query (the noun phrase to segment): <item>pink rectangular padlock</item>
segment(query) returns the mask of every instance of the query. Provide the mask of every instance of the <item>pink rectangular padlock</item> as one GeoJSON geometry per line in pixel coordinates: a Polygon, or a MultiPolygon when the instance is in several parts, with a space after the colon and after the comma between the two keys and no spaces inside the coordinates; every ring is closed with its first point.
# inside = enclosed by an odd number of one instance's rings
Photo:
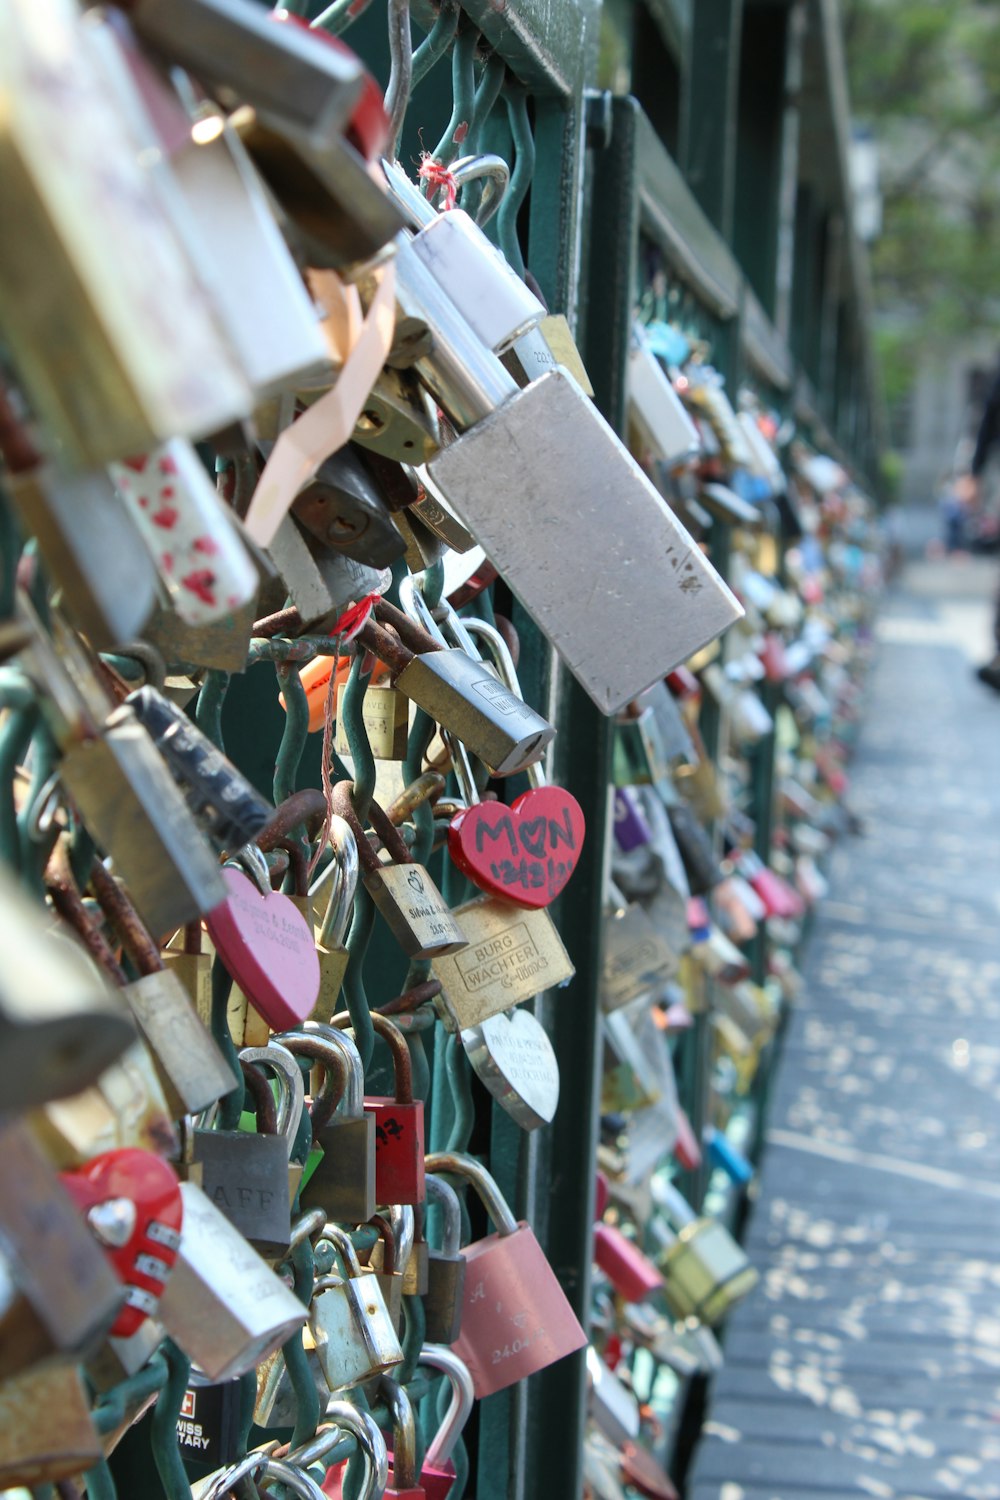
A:
{"type": "Polygon", "coordinates": [[[461,1330],[453,1348],[470,1370],[476,1398],[483,1398],[520,1381],[586,1345],[588,1339],[533,1232],[525,1221],[516,1221],[489,1172],[471,1158],[452,1153],[436,1153],[426,1158],[427,1171],[458,1174],[471,1180],[498,1231],[461,1250],[467,1262],[461,1330]]]}
{"type": "Polygon", "coordinates": [[[655,1265],[634,1242],[615,1226],[600,1223],[595,1226],[594,1241],[594,1261],[609,1279],[615,1289],[628,1302],[639,1302],[664,1286],[664,1278],[655,1265]]]}

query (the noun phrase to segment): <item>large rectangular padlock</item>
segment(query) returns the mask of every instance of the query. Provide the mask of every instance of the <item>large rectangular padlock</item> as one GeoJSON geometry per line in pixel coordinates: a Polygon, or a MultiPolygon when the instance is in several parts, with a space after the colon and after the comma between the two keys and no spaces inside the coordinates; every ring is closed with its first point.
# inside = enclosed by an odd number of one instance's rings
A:
{"type": "Polygon", "coordinates": [[[454,1349],[468,1367],[479,1399],[516,1383],[586,1345],[587,1337],[528,1223],[516,1221],[491,1176],[471,1158],[452,1153],[435,1153],[426,1158],[427,1171],[452,1173],[471,1181],[497,1227],[497,1232],[463,1249],[467,1267],[461,1330],[454,1349]]]}
{"type": "Polygon", "coordinates": [[[462,435],[428,463],[429,474],[585,690],[603,713],[613,713],[732,624],[744,611],[615,434],[570,375],[558,366],[521,391],[492,354],[473,335],[446,295],[407,246],[397,256],[397,296],[408,313],[423,317],[435,334],[433,350],[414,367],[462,435]],[[627,574],[636,612],[631,618],[621,596],[621,578],[627,574]]]}
{"type": "Polygon", "coordinates": [[[455,915],[468,939],[468,946],[456,954],[434,958],[434,972],[443,987],[433,1003],[445,1028],[453,1032],[472,1027],[572,978],[575,970],[550,915],[544,910],[528,910],[493,896],[479,896],[455,909],[455,915]]]}

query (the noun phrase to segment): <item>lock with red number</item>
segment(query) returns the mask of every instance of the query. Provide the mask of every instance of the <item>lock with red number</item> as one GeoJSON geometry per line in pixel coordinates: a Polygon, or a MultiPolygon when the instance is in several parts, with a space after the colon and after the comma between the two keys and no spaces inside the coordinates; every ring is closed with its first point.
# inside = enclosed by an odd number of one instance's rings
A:
{"type": "Polygon", "coordinates": [[[110,1330],[113,1335],[126,1338],[135,1333],[146,1319],[157,1312],[160,1296],[176,1262],[183,1214],[180,1184],[170,1165],[152,1153],[133,1147],[103,1153],[80,1167],[60,1173],[61,1179],[126,1288],[126,1301],[110,1330]]]}
{"type": "Polygon", "coordinates": [[[378,1204],[422,1204],[425,1197],[425,1179],[424,1158],[425,1146],[423,1101],[413,1099],[411,1058],[405,1036],[393,1022],[377,1012],[372,1012],[374,1030],[386,1041],[392,1055],[396,1088],[394,1097],[366,1096],[364,1102],[365,1112],[375,1117],[375,1195],[378,1204]]]}

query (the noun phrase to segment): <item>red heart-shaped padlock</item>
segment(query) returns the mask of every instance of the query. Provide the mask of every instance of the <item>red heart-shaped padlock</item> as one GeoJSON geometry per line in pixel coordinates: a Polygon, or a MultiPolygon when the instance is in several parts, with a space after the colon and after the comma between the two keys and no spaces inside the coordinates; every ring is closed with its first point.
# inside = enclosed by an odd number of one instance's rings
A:
{"type": "Polygon", "coordinates": [[[125,1148],[103,1153],[78,1168],[60,1173],[60,1179],[84,1216],[126,1289],[126,1301],[109,1332],[125,1339],[136,1332],[148,1316],[153,1315],[177,1257],[184,1209],[178,1179],[169,1164],[150,1152],[137,1148],[125,1148]]]}
{"type": "Polygon", "coordinates": [[[550,785],[530,788],[509,806],[496,802],[479,802],[456,814],[449,827],[448,848],[454,862],[481,890],[526,908],[540,908],[548,905],[561,893],[577,866],[585,834],[585,819],[578,801],[564,788],[550,785]]]}
{"type": "Polygon", "coordinates": [[[319,994],[320,968],[312,931],[303,915],[288,897],[275,891],[263,896],[242,872],[226,866],[221,873],[229,893],[227,899],[206,916],[206,926],[216,948],[232,978],[273,1030],[292,1029],[311,1014],[319,994]]]}

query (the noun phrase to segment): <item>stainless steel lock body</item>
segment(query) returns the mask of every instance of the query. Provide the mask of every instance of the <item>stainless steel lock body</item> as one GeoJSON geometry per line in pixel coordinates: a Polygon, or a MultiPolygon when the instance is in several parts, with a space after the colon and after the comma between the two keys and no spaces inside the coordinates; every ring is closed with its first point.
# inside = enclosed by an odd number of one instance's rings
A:
{"type": "Polygon", "coordinates": [[[509,578],[525,608],[602,712],[612,714],[742,616],[741,606],[573,378],[558,366],[521,390],[475,337],[405,247],[397,256],[398,296],[407,312],[423,313],[435,333],[434,350],[414,367],[462,434],[428,464],[428,473],[501,573],[509,578]],[[608,629],[608,620],[623,621],[622,577],[630,578],[629,597],[642,600],[641,629],[608,629]]]}

